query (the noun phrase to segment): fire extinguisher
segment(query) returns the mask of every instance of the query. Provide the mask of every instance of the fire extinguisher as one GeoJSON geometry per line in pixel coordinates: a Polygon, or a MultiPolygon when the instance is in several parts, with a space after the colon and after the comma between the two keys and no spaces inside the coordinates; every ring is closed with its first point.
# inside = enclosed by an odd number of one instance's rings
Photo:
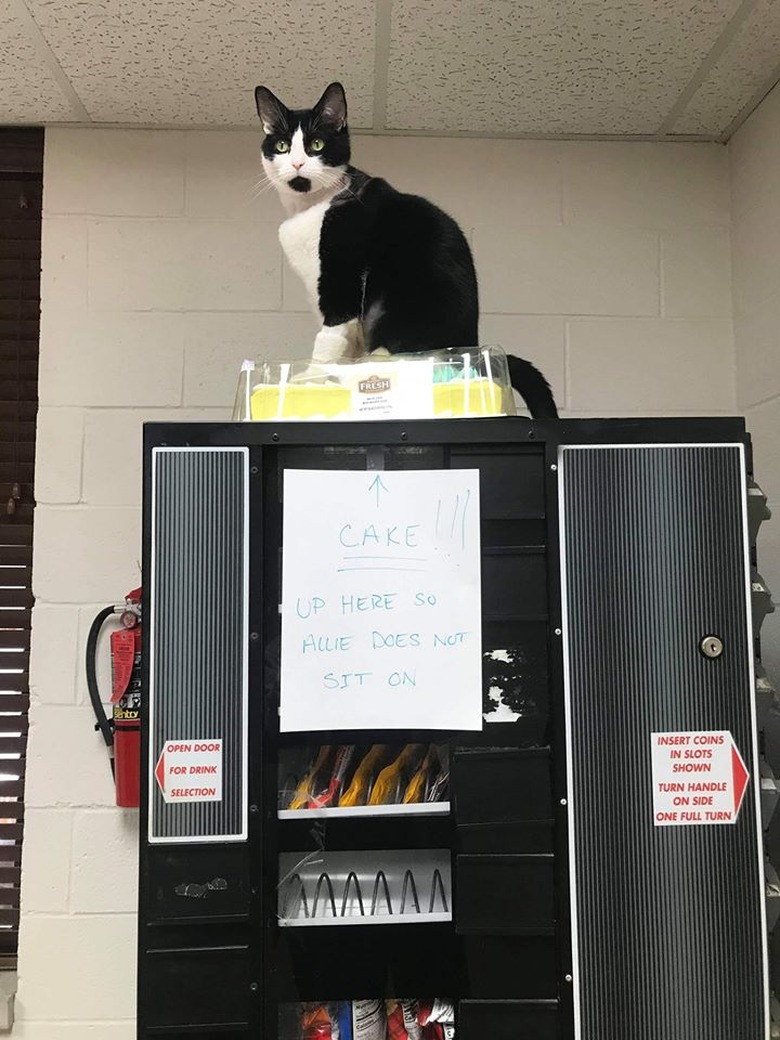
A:
{"type": "Polygon", "coordinates": [[[140,759],[141,661],[141,589],[137,588],[126,595],[124,604],[120,606],[111,605],[102,609],[93,620],[88,636],[86,650],[86,675],[90,698],[96,719],[95,729],[101,732],[108,751],[116,789],[116,802],[118,806],[132,808],[139,807],[140,759]],[[112,718],[107,717],[98,687],[96,671],[96,650],[99,636],[106,619],[117,614],[122,625],[111,633],[110,642],[112,687],[111,700],[112,718]]]}

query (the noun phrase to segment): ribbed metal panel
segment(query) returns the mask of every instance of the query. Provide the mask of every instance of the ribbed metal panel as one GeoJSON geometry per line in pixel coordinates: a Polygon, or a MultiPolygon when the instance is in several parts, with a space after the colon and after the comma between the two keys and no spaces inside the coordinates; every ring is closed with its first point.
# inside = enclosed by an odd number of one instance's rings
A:
{"type": "Polygon", "coordinates": [[[153,450],[151,628],[149,634],[150,670],[149,841],[240,839],[246,835],[247,707],[247,449],[157,449],[153,450]],[[165,804],[154,777],[154,766],[166,741],[224,740],[222,800],[165,804]]]}
{"type": "Polygon", "coordinates": [[[755,774],[743,515],[744,480],[740,445],[585,449],[561,450],[562,532],[573,868],[577,1037],[586,1040],[760,1040],[767,1036],[761,868],[754,785],[750,784],[735,825],[654,827],[649,734],[659,731],[730,730],[750,771],[755,774]],[[708,660],[697,650],[702,636],[720,635],[726,650],[718,660],[708,660]]]}

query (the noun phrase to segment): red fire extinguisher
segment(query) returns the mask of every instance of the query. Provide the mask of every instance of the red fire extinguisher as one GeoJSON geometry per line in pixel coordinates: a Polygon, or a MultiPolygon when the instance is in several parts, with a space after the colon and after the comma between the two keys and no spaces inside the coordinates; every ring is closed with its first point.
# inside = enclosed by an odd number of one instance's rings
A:
{"type": "Polygon", "coordinates": [[[95,729],[101,732],[108,751],[116,789],[116,803],[119,807],[139,807],[140,755],[141,666],[141,589],[137,588],[126,595],[124,605],[104,607],[93,620],[87,640],[86,655],[86,674],[90,698],[96,718],[95,729]],[[118,614],[122,625],[112,632],[110,639],[112,686],[111,700],[112,716],[109,721],[103,706],[96,675],[96,648],[101,629],[108,618],[118,614]]]}

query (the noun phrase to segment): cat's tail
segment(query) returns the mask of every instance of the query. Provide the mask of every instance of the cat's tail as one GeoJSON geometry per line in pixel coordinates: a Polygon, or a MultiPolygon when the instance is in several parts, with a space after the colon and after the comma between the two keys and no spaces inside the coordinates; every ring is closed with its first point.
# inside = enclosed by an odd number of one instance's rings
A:
{"type": "Polygon", "coordinates": [[[510,379],[513,388],[520,394],[534,419],[558,419],[558,410],[550,386],[542,373],[533,365],[524,359],[511,355],[507,355],[510,379]]]}

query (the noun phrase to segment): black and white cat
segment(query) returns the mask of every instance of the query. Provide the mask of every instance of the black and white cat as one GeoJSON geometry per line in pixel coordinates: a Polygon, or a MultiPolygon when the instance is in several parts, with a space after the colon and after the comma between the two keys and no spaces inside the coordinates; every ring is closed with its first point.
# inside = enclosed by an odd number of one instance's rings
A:
{"type": "MultiPolygon", "coordinates": [[[[314,342],[313,360],[325,362],[358,356],[381,347],[394,354],[478,345],[478,283],[469,246],[456,221],[425,199],[396,191],[383,179],[370,176],[351,166],[345,92],[339,83],[331,83],[312,110],[290,110],[267,87],[257,86],[254,97],[263,128],[262,161],[267,177],[276,188],[289,215],[280,227],[279,236],[285,255],[302,280],[322,323],[314,342]]],[[[557,418],[557,409],[548,383],[530,362],[509,355],[510,379],[535,418],[557,418]]]]}

